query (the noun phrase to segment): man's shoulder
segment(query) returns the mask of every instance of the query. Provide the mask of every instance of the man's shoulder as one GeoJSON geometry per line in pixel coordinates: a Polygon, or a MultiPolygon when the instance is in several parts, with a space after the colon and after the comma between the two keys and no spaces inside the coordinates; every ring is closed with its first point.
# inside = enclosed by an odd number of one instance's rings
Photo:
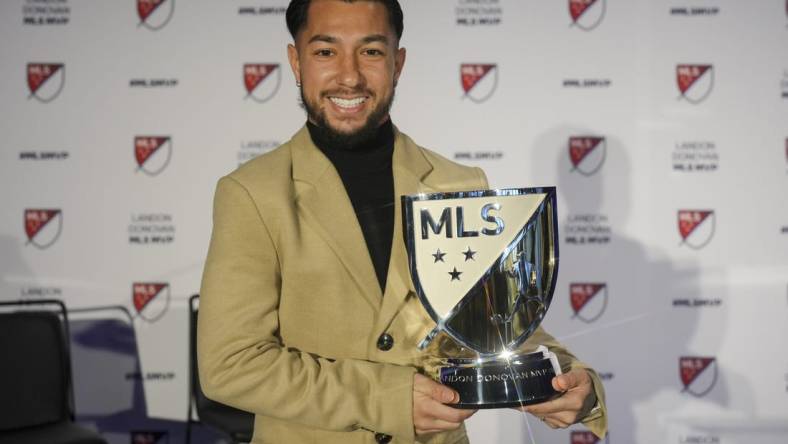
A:
{"type": "Polygon", "coordinates": [[[434,173],[441,173],[450,175],[454,174],[473,175],[477,175],[478,168],[462,164],[452,160],[433,150],[420,146],[419,147],[427,159],[433,166],[435,168],[434,173]]]}
{"type": "Polygon", "coordinates": [[[445,184],[451,184],[458,181],[465,182],[469,180],[474,181],[486,181],[483,171],[480,168],[461,164],[452,160],[433,150],[420,145],[414,142],[410,137],[401,132],[406,141],[419,150],[427,161],[432,167],[430,174],[430,178],[434,181],[445,184]]]}
{"type": "Polygon", "coordinates": [[[266,153],[264,153],[248,161],[227,175],[229,177],[247,187],[258,189],[262,186],[273,186],[291,180],[292,163],[291,148],[292,141],[288,141],[276,148],[266,153]]]}

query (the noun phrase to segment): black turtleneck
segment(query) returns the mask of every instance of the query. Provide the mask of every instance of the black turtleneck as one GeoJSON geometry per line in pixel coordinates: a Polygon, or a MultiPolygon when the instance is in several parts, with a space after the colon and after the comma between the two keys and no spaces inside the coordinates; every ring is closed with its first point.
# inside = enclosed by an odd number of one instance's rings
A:
{"type": "Polygon", "coordinates": [[[394,191],[392,165],[392,157],[394,146],[394,135],[392,122],[388,119],[368,141],[352,147],[339,145],[324,129],[307,121],[307,127],[314,143],[332,163],[340,176],[353,207],[360,226],[382,291],[385,291],[386,279],[391,252],[394,221],[394,191]]]}

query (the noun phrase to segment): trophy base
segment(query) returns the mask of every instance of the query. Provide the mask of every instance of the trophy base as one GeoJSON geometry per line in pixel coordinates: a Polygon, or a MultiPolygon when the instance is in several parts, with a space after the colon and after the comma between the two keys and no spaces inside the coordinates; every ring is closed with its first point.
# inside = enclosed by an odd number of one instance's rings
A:
{"type": "Polygon", "coordinates": [[[480,362],[468,359],[450,359],[445,361],[446,365],[439,369],[439,382],[457,391],[461,397],[459,403],[450,405],[455,408],[472,409],[486,409],[516,407],[544,402],[561,394],[552,388],[552,378],[562,373],[556,356],[541,345],[536,352],[518,355],[514,354],[506,358],[502,357],[480,362]]]}

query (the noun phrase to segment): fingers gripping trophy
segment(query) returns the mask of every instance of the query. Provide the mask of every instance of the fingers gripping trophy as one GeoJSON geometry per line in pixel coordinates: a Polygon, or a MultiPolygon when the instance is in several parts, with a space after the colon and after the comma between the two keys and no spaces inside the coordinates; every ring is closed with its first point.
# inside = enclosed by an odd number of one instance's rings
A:
{"type": "Polygon", "coordinates": [[[542,187],[409,195],[402,198],[405,234],[411,275],[419,300],[437,325],[419,345],[438,369],[436,379],[460,393],[460,400],[456,407],[477,409],[522,406],[546,401],[558,395],[551,385],[552,378],[562,373],[556,356],[545,347],[525,344],[526,339],[537,329],[549,308],[556,282],[558,263],[558,242],[555,187],[542,187]]]}

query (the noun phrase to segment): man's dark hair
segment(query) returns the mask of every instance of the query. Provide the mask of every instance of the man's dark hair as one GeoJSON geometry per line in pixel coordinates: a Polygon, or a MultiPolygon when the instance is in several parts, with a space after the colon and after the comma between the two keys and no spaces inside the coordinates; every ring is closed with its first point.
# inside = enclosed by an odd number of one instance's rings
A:
{"type": "MultiPolygon", "coordinates": [[[[308,11],[311,0],[291,0],[286,12],[286,21],[288,29],[294,40],[299,30],[306,24],[308,11]]],[[[341,0],[351,4],[355,1],[375,1],[381,3],[385,6],[388,13],[388,18],[390,26],[395,32],[398,42],[403,34],[403,13],[398,0],[341,0]]]]}

